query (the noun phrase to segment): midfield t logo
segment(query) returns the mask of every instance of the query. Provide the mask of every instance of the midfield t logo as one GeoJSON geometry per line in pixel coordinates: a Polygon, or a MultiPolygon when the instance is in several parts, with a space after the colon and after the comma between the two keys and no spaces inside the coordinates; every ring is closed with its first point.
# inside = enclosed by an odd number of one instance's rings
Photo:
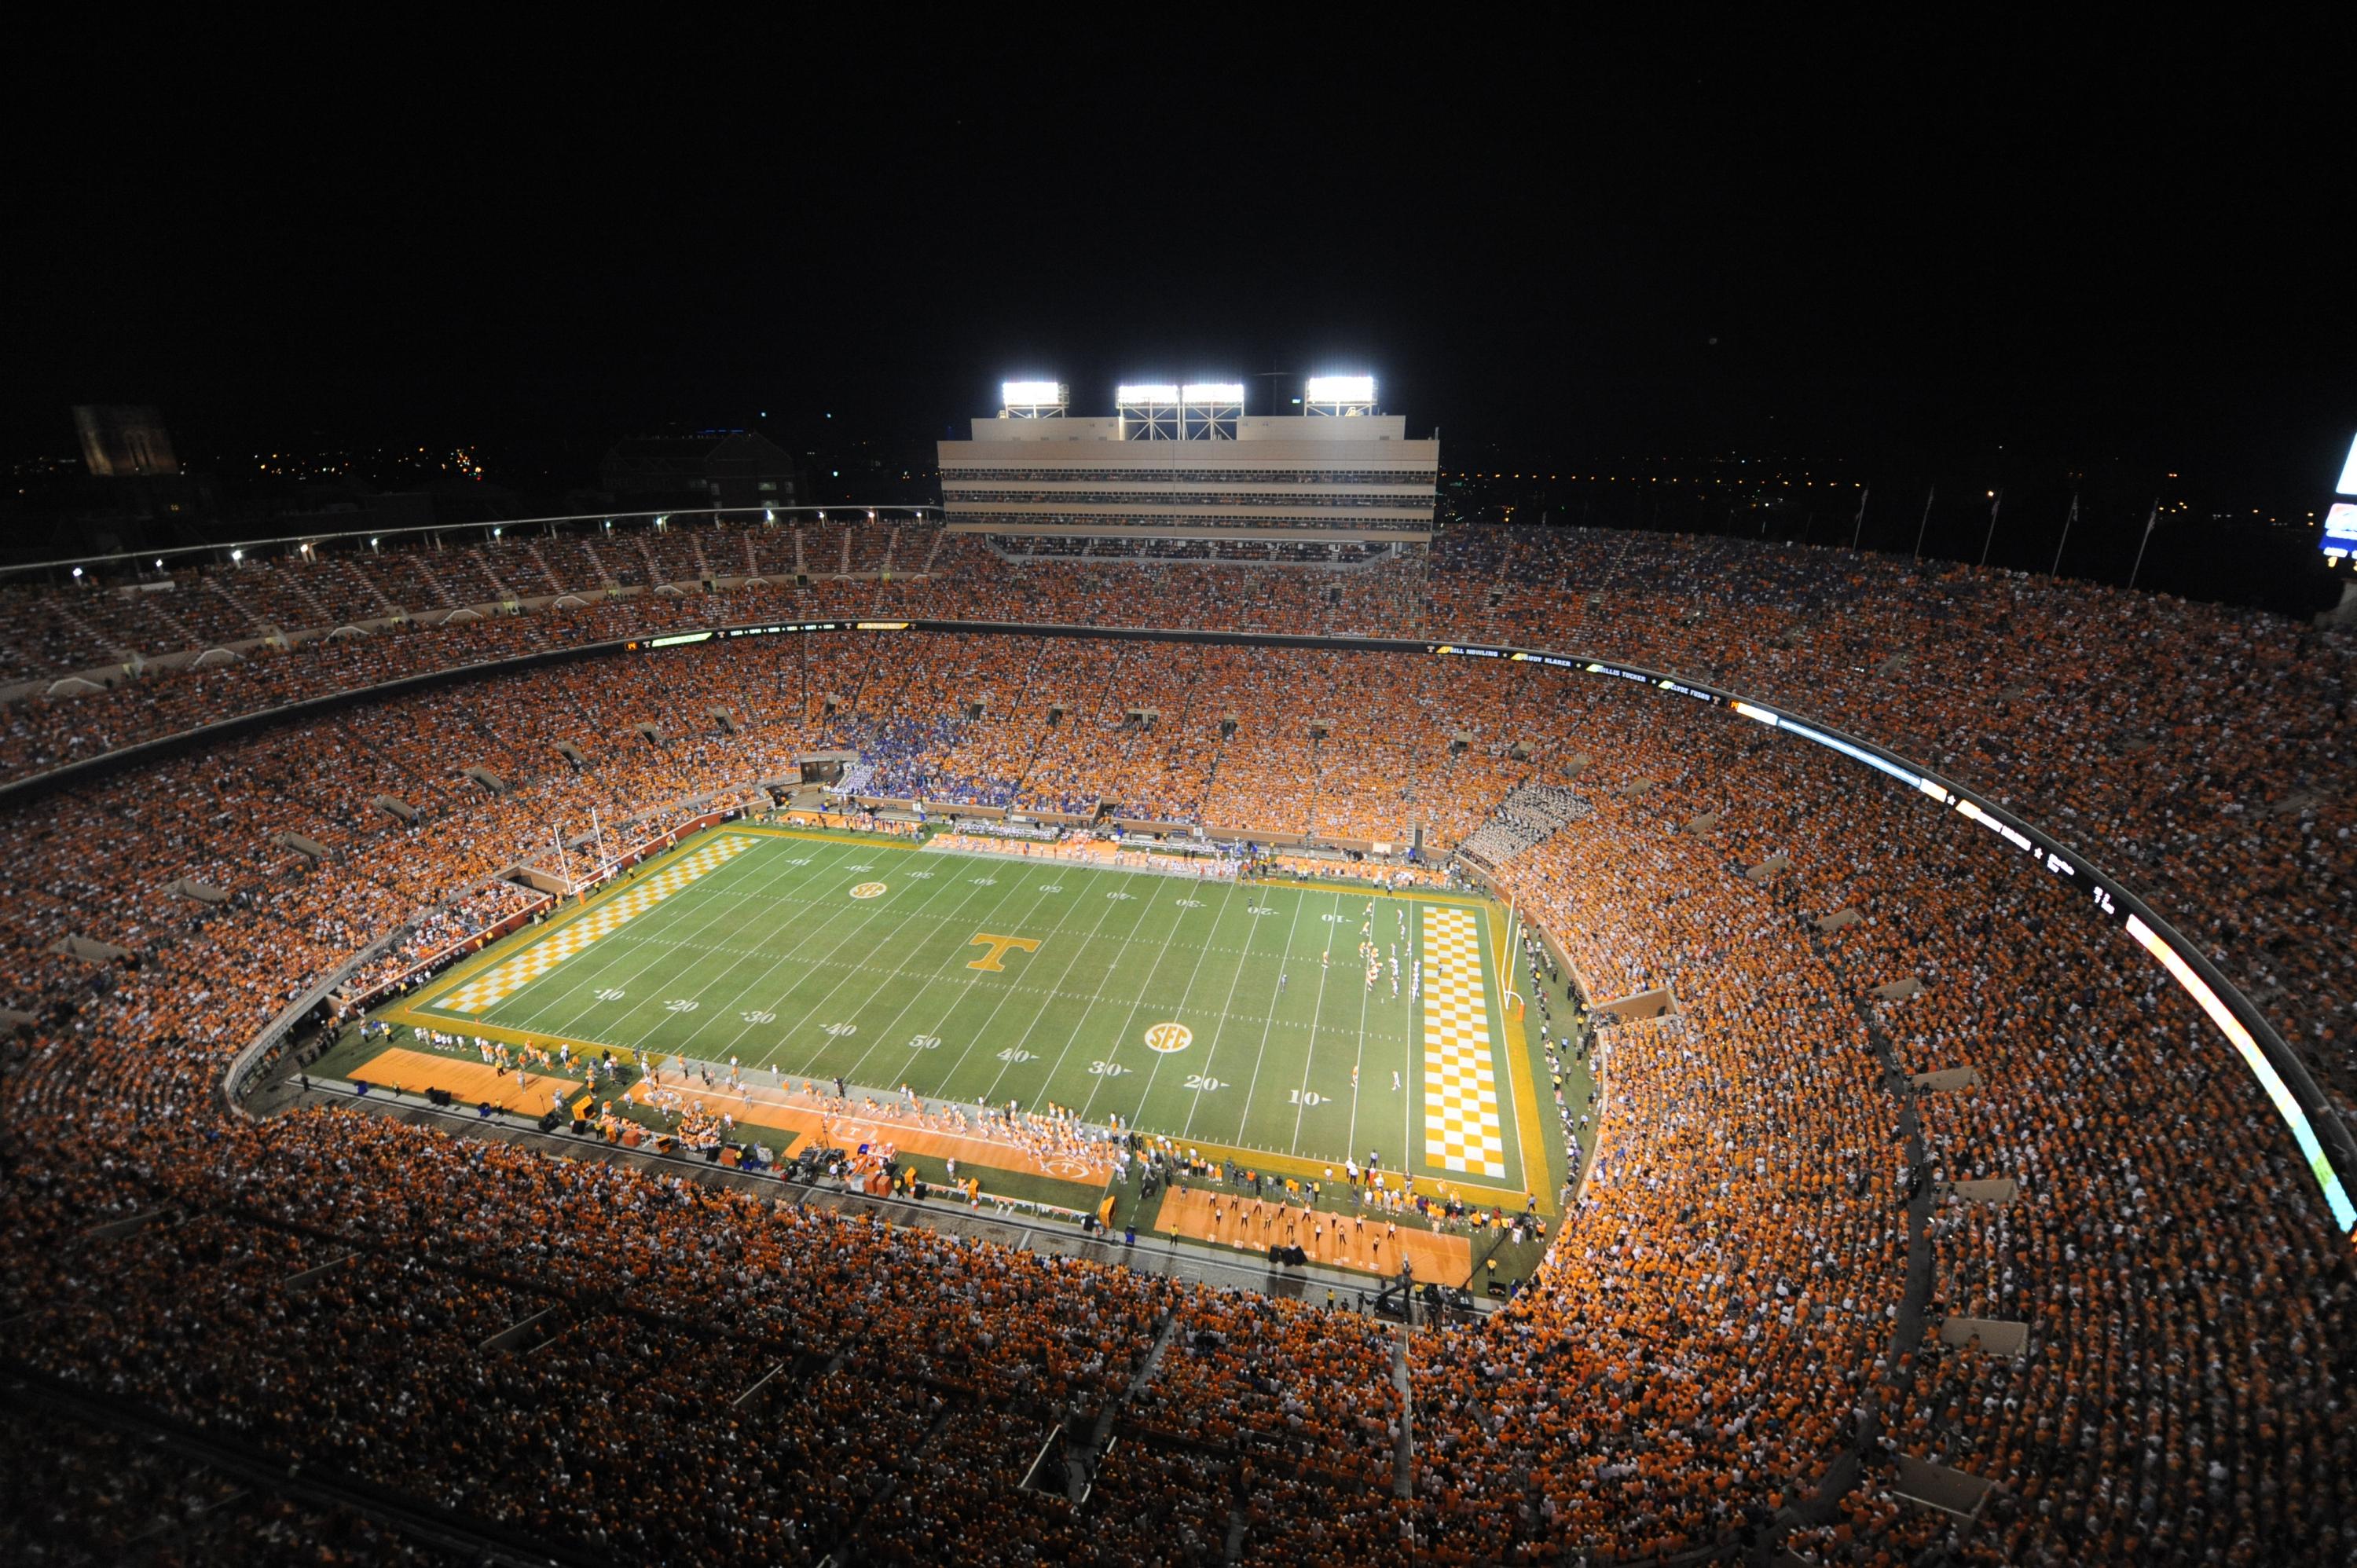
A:
{"type": "Polygon", "coordinates": [[[971,939],[969,945],[985,945],[990,950],[981,957],[969,961],[966,967],[979,971],[1004,972],[1005,966],[1001,961],[1009,949],[1018,950],[1027,953],[1036,952],[1040,945],[1039,940],[1023,937],[982,933],[971,939]]]}

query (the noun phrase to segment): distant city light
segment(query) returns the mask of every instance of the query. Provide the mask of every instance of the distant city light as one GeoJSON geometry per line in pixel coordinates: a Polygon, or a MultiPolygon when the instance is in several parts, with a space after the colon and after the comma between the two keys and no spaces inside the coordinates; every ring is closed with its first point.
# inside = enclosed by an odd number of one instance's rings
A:
{"type": "Polygon", "coordinates": [[[1327,376],[1311,378],[1307,383],[1307,395],[1309,402],[1334,403],[1372,403],[1375,400],[1375,383],[1372,376],[1327,376]]]}

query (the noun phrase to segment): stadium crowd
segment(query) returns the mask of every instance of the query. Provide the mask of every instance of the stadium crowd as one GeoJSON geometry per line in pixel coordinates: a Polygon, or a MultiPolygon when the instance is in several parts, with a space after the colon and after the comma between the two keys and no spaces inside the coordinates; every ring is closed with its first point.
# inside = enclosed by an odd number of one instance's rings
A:
{"type": "MultiPolygon", "coordinates": [[[[0,1299],[21,1367],[278,1460],[587,1552],[731,1560],[1307,1562],[1629,1560],[1770,1538],[1810,1563],[2344,1561],[2357,1501],[2357,1443],[2344,1408],[2357,1276],[2264,1094],[2191,1004],[2139,950],[1973,824],[1821,749],[1630,683],[1535,665],[1324,650],[845,631],[553,662],[319,711],[9,803],[0,927],[13,1026],[0,1090],[11,1127],[0,1299]],[[226,1062],[292,1000],[404,930],[366,978],[523,906],[504,870],[561,867],[585,832],[636,843],[836,747],[875,762],[877,793],[1369,838],[1462,843],[1517,786],[1577,787],[1587,811],[1505,859],[1497,874],[1596,1000],[1666,988],[1674,1010],[1602,1030],[1613,1135],[1537,1279],[1484,1326],[1408,1337],[1368,1320],[489,1144],[345,1110],[250,1121],[221,1105],[226,1062]],[[1082,1509],[1021,1485],[1043,1443],[1104,1426],[1116,1435],[1082,1509]],[[1996,1484],[1969,1525],[1900,1499],[1902,1461],[1931,1461],[1996,1484]],[[2026,1324],[2019,1356],[1943,1332],[1968,1318],[2026,1324]],[[1978,1082],[1932,1091],[1911,1077],[1960,1066],[1978,1082]],[[1953,1184],[2003,1178],[2010,1197],[1967,1197],[1953,1184]]],[[[894,610],[944,618],[1455,635],[1606,651],[1792,703],[1973,782],[2090,847],[2203,940],[2346,1090],[2349,805],[2325,788],[2351,714],[2344,634],[2075,585],[1695,540],[1481,530],[1342,581],[1295,568],[1007,562],[968,538],[866,539],[857,528],[795,539],[712,530],[206,574],[136,603],[12,589],[0,618],[11,672],[63,671],[95,647],[162,653],[145,600],[205,642],[227,626],[472,600],[467,583],[548,594],[590,572],[622,586],[847,558],[875,577],[729,589],[726,618],[894,610]],[[913,542],[937,575],[883,575],[913,542]]],[[[640,595],[427,628],[414,623],[11,706],[5,757],[16,777],[202,721],[363,683],[711,620],[696,596],[640,595]]],[[[175,1527],[225,1552],[308,1508],[291,1502],[175,1527]]],[[[70,1500],[109,1452],[96,1438],[45,1459],[70,1500]]],[[[124,1465],[131,1506],[183,1482],[172,1466],[124,1465]]]]}
{"type": "MultiPolygon", "coordinates": [[[[1713,538],[1556,529],[1469,528],[1351,569],[1217,566],[1207,563],[1008,558],[980,538],[899,523],[673,527],[659,534],[487,540],[471,548],[317,558],[298,552],[177,574],[161,593],[130,583],[0,587],[0,670],[26,682],[0,715],[0,780],[24,778],[126,746],[311,698],[470,665],[716,624],[884,617],[1493,641],[1582,651],[1715,681],[1837,724],[1987,792],[2075,842],[2215,949],[2319,1070],[2349,1088],[2357,1042],[2357,931],[2351,928],[2357,821],[2332,784],[2357,700],[2352,635],[2252,612],[1959,565],[1713,538]],[[893,568],[842,576],[846,536],[852,565],[888,556],[893,568]],[[104,690],[47,690],[72,674],[95,674],[104,690]],[[169,670],[156,661],[201,650],[207,661],[169,670]]],[[[1250,651],[1194,649],[1200,680],[1077,702],[1092,676],[1057,681],[1071,725],[1033,779],[1009,766],[1041,739],[1010,707],[1023,674],[985,651],[980,681],[951,682],[950,704],[995,692],[1009,708],[979,723],[942,717],[975,736],[897,736],[897,750],[931,757],[942,799],[1081,802],[1098,783],[1156,820],[1227,819],[1202,723],[1163,736],[1190,695],[1215,734],[1232,674],[1254,675],[1250,651]],[[1135,707],[1162,714],[1142,741],[1096,734],[1135,707]],[[1117,749],[1131,768],[1101,767],[1097,753],[1117,749]]],[[[1406,712],[1316,701],[1314,689],[1279,694],[1334,730],[1314,754],[1300,733],[1247,733],[1270,779],[1266,822],[1378,840],[1402,821],[1449,816],[1460,775],[1481,772],[1512,741],[1465,718],[1503,710],[1467,701],[1430,720],[1476,738],[1451,765],[1368,728],[1406,712]]],[[[906,728],[914,721],[877,701],[871,725],[906,728]]]]}

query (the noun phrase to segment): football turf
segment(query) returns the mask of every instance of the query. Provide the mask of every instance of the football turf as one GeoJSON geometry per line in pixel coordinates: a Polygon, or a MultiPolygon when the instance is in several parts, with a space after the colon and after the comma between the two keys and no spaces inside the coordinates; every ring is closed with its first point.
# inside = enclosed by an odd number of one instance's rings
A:
{"type": "Polygon", "coordinates": [[[886,840],[856,841],[737,825],[705,833],[558,918],[527,929],[434,981],[389,1011],[395,1018],[454,1032],[635,1050],[744,1068],[754,1076],[909,1088],[928,1098],[1066,1108],[1202,1147],[1339,1165],[1347,1154],[1479,1193],[1553,1193],[1532,1064],[1500,1004],[1497,910],[1463,896],[1212,880],[1014,855],[974,855],[886,840]],[[1371,989],[1357,949],[1372,939],[1385,962],[1371,989]],[[1426,958],[1428,996],[1409,999],[1416,956],[1426,958]],[[1396,946],[1402,981],[1394,997],[1388,960],[1396,946]]]}

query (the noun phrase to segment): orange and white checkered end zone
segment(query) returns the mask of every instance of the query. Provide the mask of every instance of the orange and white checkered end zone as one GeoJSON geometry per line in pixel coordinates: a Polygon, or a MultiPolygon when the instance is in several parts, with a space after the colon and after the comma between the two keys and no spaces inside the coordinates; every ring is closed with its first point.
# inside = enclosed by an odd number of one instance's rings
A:
{"type": "Polygon", "coordinates": [[[471,1015],[480,1013],[541,978],[558,964],[754,845],[752,839],[730,834],[716,840],[658,874],[615,895],[537,943],[473,978],[449,996],[432,1004],[443,1010],[471,1015]]]}
{"type": "Polygon", "coordinates": [[[1426,1165],[1476,1176],[1502,1178],[1507,1173],[1492,1058],[1492,1047],[1477,918],[1463,909],[1426,908],[1424,913],[1423,1057],[1426,1165]]]}

